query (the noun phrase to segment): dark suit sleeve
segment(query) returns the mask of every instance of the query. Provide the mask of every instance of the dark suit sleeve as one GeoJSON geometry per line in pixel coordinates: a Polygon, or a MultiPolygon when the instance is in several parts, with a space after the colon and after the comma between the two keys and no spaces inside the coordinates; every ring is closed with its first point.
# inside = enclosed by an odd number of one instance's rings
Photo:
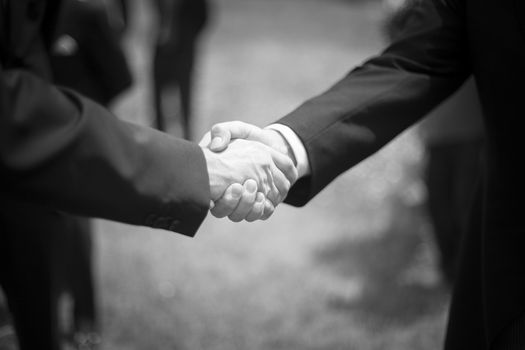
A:
{"type": "Polygon", "coordinates": [[[402,38],[394,43],[378,56],[372,58],[354,70],[324,93],[306,102],[278,122],[291,127],[301,139],[307,151],[311,168],[311,176],[301,179],[291,189],[286,202],[293,205],[303,205],[340,174],[375,152],[416,121],[457,89],[465,80],[470,72],[467,62],[466,34],[460,6],[447,3],[443,0],[415,0],[419,1],[407,22],[402,38]]]}
{"type": "Polygon", "coordinates": [[[209,182],[203,153],[197,145],[153,130],[119,120],[97,104],[69,90],[59,90],[30,72],[23,70],[0,68],[0,176],[0,197],[16,197],[73,213],[109,219],[131,224],[167,229],[189,235],[193,235],[206,215],[209,204],[209,182]]]}

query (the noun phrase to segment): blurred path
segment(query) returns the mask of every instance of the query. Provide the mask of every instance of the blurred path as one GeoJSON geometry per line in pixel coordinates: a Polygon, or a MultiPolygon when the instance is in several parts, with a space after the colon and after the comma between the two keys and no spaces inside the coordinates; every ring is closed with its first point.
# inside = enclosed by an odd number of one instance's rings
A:
{"type": "MultiPolygon", "coordinates": [[[[269,350],[340,349],[438,349],[442,341],[447,295],[440,288],[427,227],[417,204],[421,197],[417,165],[422,156],[418,141],[408,132],[377,154],[337,180],[303,209],[281,206],[267,222],[234,224],[208,216],[196,238],[191,239],[166,232],[98,221],[98,268],[107,349],[269,350]]],[[[204,41],[198,73],[196,104],[197,134],[203,134],[215,122],[238,119],[262,126],[287,113],[301,102],[328,87],[354,66],[383,46],[379,27],[383,15],[380,2],[312,0],[214,0],[214,15],[204,41]]],[[[147,55],[149,13],[146,5],[149,0],[137,0],[138,13],[128,42],[138,74],[136,87],[115,107],[119,117],[149,125],[147,55]]]]}

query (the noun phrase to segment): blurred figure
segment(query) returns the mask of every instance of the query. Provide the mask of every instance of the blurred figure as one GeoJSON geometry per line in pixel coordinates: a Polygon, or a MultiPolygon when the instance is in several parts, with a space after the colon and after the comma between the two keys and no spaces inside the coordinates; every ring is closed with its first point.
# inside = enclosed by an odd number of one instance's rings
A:
{"type": "Polygon", "coordinates": [[[51,63],[54,79],[57,84],[72,88],[99,103],[108,106],[118,95],[131,86],[132,82],[132,75],[122,47],[120,42],[123,23],[121,23],[123,15],[119,7],[115,6],[114,0],[65,0],[63,4],[63,9],[58,24],[58,34],[51,52],[51,63]]]}
{"type": "MultiPolygon", "coordinates": [[[[446,283],[451,286],[455,278],[461,237],[466,231],[475,191],[482,169],[481,161],[484,136],[481,107],[474,80],[472,76],[458,91],[429,113],[418,126],[418,131],[424,146],[426,155],[424,177],[427,193],[427,209],[433,230],[435,241],[439,250],[441,271],[446,283]]],[[[415,0],[391,0],[386,3],[392,9],[386,20],[385,30],[389,41],[395,42],[403,31],[415,5],[415,0]]]]}
{"type": "MultiPolygon", "coordinates": [[[[107,107],[120,94],[132,85],[132,74],[120,42],[125,22],[123,9],[118,8],[113,0],[68,0],[63,3],[62,14],[58,23],[58,35],[51,52],[51,66],[56,84],[71,88],[107,107]]],[[[62,291],[69,294],[73,302],[72,309],[72,342],[79,348],[86,349],[100,342],[98,321],[96,311],[96,297],[92,264],[92,232],[89,220],[85,218],[63,215],[63,228],[55,231],[59,262],[56,265],[56,272],[63,278],[62,291]]]]}
{"type": "MultiPolygon", "coordinates": [[[[192,140],[192,127],[191,123],[194,70],[196,59],[198,40],[208,22],[209,9],[208,0],[154,0],[147,3],[153,8],[156,17],[152,22],[156,37],[153,52],[152,67],[153,89],[153,105],[155,112],[154,128],[167,132],[172,121],[180,124],[182,137],[188,140],[192,140]]],[[[129,0],[112,0],[113,4],[120,8],[123,14],[122,19],[125,27],[129,24],[130,11],[134,8],[129,4],[129,0]]]]}
{"type": "Polygon", "coordinates": [[[153,94],[155,113],[155,127],[162,131],[167,131],[169,120],[179,121],[182,128],[182,134],[185,139],[192,140],[191,120],[192,112],[192,100],[194,67],[196,59],[197,42],[201,33],[205,27],[208,20],[208,5],[207,0],[154,0],[154,6],[158,15],[157,26],[157,35],[153,60],[153,94]]]}
{"type": "MultiPolygon", "coordinates": [[[[192,127],[191,123],[194,69],[196,61],[197,47],[199,38],[207,24],[209,16],[209,7],[208,0],[154,0],[147,2],[152,8],[156,17],[152,22],[156,36],[153,51],[152,63],[153,105],[155,114],[154,121],[154,127],[161,131],[167,132],[172,122],[179,122],[181,129],[182,137],[188,140],[192,140],[192,127]]],[[[133,8],[127,0],[112,0],[112,3],[123,11],[122,22],[126,28],[129,24],[130,12],[133,8]]]]}
{"type": "MultiPolygon", "coordinates": [[[[5,221],[10,230],[17,231],[11,242],[11,250],[17,254],[9,262],[15,279],[12,283],[24,304],[15,306],[22,315],[19,325],[19,335],[33,349],[61,349],[66,343],[76,349],[94,349],[100,341],[95,288],[92,266],[92,232],[89,219],[54,211],[50,209],[22,202],[10,202],[11,215],[5,221]],[[64,310],[63,295],[68,295],[72,302],[71,309],[64,310]],[[27,213],[31,213],[31,220],[26,220],[27,213]]],[[[118,38],[117,29],[112,26],[111,16],[115,16],[102,0],[68,0],[63,2],[50,57],[52,72],[55,83],[75,90],[108,107],[112,100],[132,84],[132,77],[118,38]]]]}

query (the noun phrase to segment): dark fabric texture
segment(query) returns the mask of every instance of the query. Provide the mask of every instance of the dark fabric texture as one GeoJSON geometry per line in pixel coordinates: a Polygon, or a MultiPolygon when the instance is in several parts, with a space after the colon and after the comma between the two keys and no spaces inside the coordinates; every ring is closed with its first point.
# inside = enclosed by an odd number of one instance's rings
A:
{"type": "Polygon", "coordinates": [[[65,1],[57,25],[54,42],[50,51],[53,79],[56,83],[73,89],[101,104],[107,105],[119,94],[131,86],[133,80],[130,68],[121,45],[119,33],[112,26],[109,20],[110,16],[108,7],[101,1],[65,1]],[[59,46],[64,39],[72,39],[76,45],[68,51],[59,46]]]}
{"type": "Polygon", "coordinates": [[[476,229],[466,240],[466,252],[460,262],[462,273],[455,288],[446,349],[490,349],[496,337],[514,322],[525,311],[525,265],[522,260],[525,249],[525,223],[521,220],[525,193],[525,155],[519,141],[522,137],[521,120],[525,112],[523,101],[523,82],[525,78],[525,38],[523,31],[525,16],[520,0],[485,1],[475,0],[419,0],[400,37],[383,52],[360,65],[327,91],[303,104],[279,121],[293,129],[305,145],[312,171],[310,176],[299,181],[291,190],[286,201],[294,205],[304,205],[336,177],[375,152],[425,115],[460,86],[471,73],[475,77],[481,101],[487,133],[486,138],[486,167],[483,173],[484,183],[484,194],[479,215],[473,219],[470,230],[476,229]]]}
{"type": "Polygon", "coordinates": [[[493,350],[520,350],[525,349],[525,316],[522,315],[507,329],[499,336],[494,345],[493,350]]]}
{"type": "Polygon", "coordinates": [[[62,333],[60,318],[60,297],[67,293],[74,299],[72,320],[76,323],[88,320],[94,322],[96,318],[95,293],[92,276],[90,233],[87,219],[73,216],[24,202],[2,200],[0,214],[0,284],[6,295],[9,308],[12,314],[17,337],[21,350],[30,349],[61,349],[66,335],[62,333]]]}
{"type": "Polygon", "coordinates": [[[8,48],[0,59],[0,174],[2,178],[2,195],[20,198],[81,215],[106,218],[133,224],[167,229],[189,235],[193,235],[206,215],[209,204],[209,185],[204,157],[198,145],[147,128],[119,120],[102,107],[71,90],[57,88],[49,84],[50,68],[45,44],[51,41],[41,35],[55,32],[46,26],[49,17],[54,18],[56,13],[48,11],[58,4],[54,1],[36,1],[8,1],[10,13],[0,13],[2,24],[7,24],[7,39],[3,46],[8,48]]]}
{"type": "Polygon", "coordinates": [[[480,180],[480,174],[482,167],[482,154],[483,144],[482,140],[465,140],[447,143],[427,145],[426,151],[427,155],[424,179],[427,190],[427,210],[439,252],[441,269],[447,283],[452,286],[455,279],[459,253],[460,239],[466,231],[475,190],[480,180]]]}
{"type": "MultiPolygon", "coordinates": [[[[100,331],[97,309],[95,279],[92,263],[92,234],[89,219],[68,214],[28,203],[5,202],[9,216],[4,217],[9,223],[5,234],[24,237],[24,244],[28,244],[33,249],[25,249],[23,244],[9,247],[15,251],[17,258],[6,263],[14,276],[26,274],[37,276],[40,283],[27,285],[19,279],[7,288],[15,290],[11,294],[22,294],[25,298],[11,298],[12,309],[21,310],[15,314],[18,324],[19,337],[26,348],[57,349],[66,341],[74,344],[76,334],[92,334],[100,331]],[[70,318],[72,323],[66,325],[59,321],[59,315],[64,315],[64,310],[60,310],[60,297],[68,295],[72,303],[70,318]],[[34,313],[38,314],[38,326],[46,323],[46,327],[25,328],[25,319],[34,322],[34,313]],[[26,303],[32,299],[33,309],[22,308],[17,302],[26,303]],[[31,213],[36,220],[27,220],[27,213],[31,213]],[[44,239],[47,244],[33,244],[44,239]],[[36,249],[47,250],[41,253],[36,249]],[[33,264],[27,263],[34,260],[33,264]]],[[[109,23],[109,9],[100,1],[83,1],[71,0],[63,3],[50,50],[51,69],[54,83],[72,89],[93,100],[106,106],[131,84],[131,74],[118,39],[118,32],[109,23]]]]}
{"type": "Polygon", "coordinates": [[[155,45],[153,60],[153,101],[155,109],[155,127],[159,130],[166,130],[171,118],[179,121],[182,127],[183,137],[188,140],[192,139],[192,103],[194,72],[194,67],[198,57],[198,46],[199,38],[207,24],[209,12],[208,0],[155,0],[151,2],[157,11],[159,22],[157,28],[158,32],[155,45]],[[164,95],[177,89],[179,103],[164,95]]]}
{"type": "MultiPolygon", "coordinates": [[[[72,217],[70,213],[174,231],[193,237],[206,214],[209,204],[209,183],[204,156],[198,146],[151,129],[119,120],[106,109],[77,91],[52,85],[50,51],[59,33],[55,26],[59,17],[60,1],[13,0],[0,3],[0,284],[5,292],[21,349],[59,349],[61,338],[58,326],[58,298],[64,290],[76,293],[94,288],[91,277],[89,231],[84,219],[72,217]],[[85,274],[84,278],[71,278],[75,274],[85,274]]],[[[126,77],[116,70],[107,74],[108,87],[101,97],[91,96],[103,103],[126,86],[126,77]]],[[[77,300],[74,317],[94,317],[94,294],[77,300]]],[[[77,89],[89,94],[93,90],[86,85],[73,85],[77,89]]]]}

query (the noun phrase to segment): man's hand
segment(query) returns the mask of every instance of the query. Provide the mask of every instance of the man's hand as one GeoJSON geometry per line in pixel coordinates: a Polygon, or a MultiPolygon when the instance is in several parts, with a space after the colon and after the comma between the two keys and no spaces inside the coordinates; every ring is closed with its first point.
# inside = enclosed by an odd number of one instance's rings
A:
{"type": "Polygon", "coordinates": [[[262,129],[254,125],[238,121],[232,121],[216,124],[213,126],[209,135],[205,135],[205,138],[209,136],[210,142],[209,147],[212,151],[219,152],[227,148],[230,142],[235,139],[243,139],[261,142],[262,143],[288,156],[295,164],[296,162],[294,155],[288,144],[281,134],[277,131],[269,129],[262,129]]]}
{"type": "Polygon", "coordinates": [[[256,220],[262,202],[264,213],[261,218],[266,219],[273,211],[273,206],[281,202],[286,196],[291,185],[297,179],[297,172],[293,163],[287,156],[259,142],[248,141],[239,139],[231,142],[226,149],[217,153],[203,147],[209,172],[212,201],[216,201],[211,213],[217,216],[223,216],[227,215],[234,221],[239,221],[243,219],[250,221],[256,220]],[[227,190],[230,185],[243,183],[249,179],[254,179],[257,185],[257,191],[254,191],[250,182],[246,183],[240,195],[238,185],[227,190]],[[263,199],[271,200],[271,205],[263,199]],[[228,208],[233,211],[228,213],[228,208]],[[222,197],[222,201],[217,201],[222,197]],[[256,208],[252,208],[255,203],[256,208]]]}
{"type": "MultiPolygon", "coordinates": [[[[294,155],[285,139],[276,130],[263,130],[253,125],[237,121],[215,124],[210,132],[207,133],[200,142],[201,147],[207,147],[216,152],[224,151],[233,139],[246,139],[256,141],[264,144],[279,152],[287,155],[295,163],[294,155]]],[[[212,210],[212,214],[217,217],[229,216],[232,221],[240,221],[244,218],[248,221],[253,221],[260,208],[258,204],[252,208],[252,203],[249,199],[245,182],[245,189],[239,184],[230,186],[222,197],[214,203],[212,210]],[[245,214],[249,211],[249,215],[245,214]]],[[[263,194],[259,192],[256,197],[264,203],[264,208],[263,213],[260,219],[266,219],[271,216],[275,208],[286,196],[282,196],[278,198],[273,197],[271,201],[265,199],[263,194]]],[[[292,170],[284,173],[291,185],[297,180],[297,172],[294,166],[292,170]]]]}
{"type": "Polygon", "coordinates": [[[243,185],[237,184],[233,184],[228,187],[221,198],[216,203],[212,202],[211,212],[215,217],[220,218],[228,216],[231,221],[238,222],[245,220],[250,222],[258,220],[264,220],[271,216],[274,210],[274,206],[261,192],[257,192],[257,184],[254,179],[249,179],[243,185]]]}

